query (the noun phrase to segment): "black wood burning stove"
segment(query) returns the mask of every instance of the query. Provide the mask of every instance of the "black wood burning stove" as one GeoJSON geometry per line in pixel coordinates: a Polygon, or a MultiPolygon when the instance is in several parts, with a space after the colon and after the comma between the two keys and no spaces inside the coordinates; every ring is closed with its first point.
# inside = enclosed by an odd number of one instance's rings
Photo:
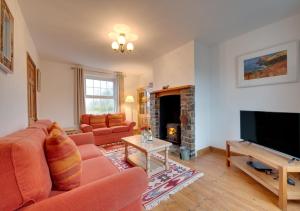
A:
{"type": "Polygon", "coordinates": [[[176,123],[168,123],[167,126],[167,141],[168,141],[174,144],[179,145],[181,144],[181,131],[180,124],[176,123]]]}
{"type": "Polygon", "coordinates": [[[180,126],[180,112],[181,114],[180,105],[180,95],[173,95],[169,96],[164,96],[160,98],[160,111],[159,134],[159,138],[163,140],[169,141],[175,144],[176,142],[179,146],[180,144],[181,133],[180,126]]]}

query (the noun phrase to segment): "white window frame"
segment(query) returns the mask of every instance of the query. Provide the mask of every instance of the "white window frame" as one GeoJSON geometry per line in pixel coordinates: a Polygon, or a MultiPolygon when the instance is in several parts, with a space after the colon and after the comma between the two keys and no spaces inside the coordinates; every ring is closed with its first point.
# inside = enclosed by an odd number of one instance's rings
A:
{"type": "Polygon", "coordinates": [[[114,112],[118,111],[118,89],[117,80],[113,78],[108,78],[99,76],[89,75],[85,75],[84,80],[84,96],[86,100],[86,98],[103,99],[113,99],[114,101],[114,112]],[[108,81],[113,82],[113,96],[107,96],[87,95],[86,92],[86,79],[96,80],[103,81],[108,81]]]}

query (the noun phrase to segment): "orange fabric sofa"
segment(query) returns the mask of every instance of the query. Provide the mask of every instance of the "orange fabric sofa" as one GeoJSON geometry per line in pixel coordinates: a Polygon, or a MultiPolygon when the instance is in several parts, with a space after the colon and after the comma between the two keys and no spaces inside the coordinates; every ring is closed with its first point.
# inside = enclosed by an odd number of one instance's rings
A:
{"type": "Polygon", "coordinates": [[[95,139],[95,144],[98,145],[102,145],[120,141],[123,137],[131,136],[134,134],[133,130],[136,123],[130,121],[126,121],[125,113],[118,113],[114,114],[109,114],[97,115],[85,114],[81,116],[81,123],[80,127],[81,131],[85,133],[89,132],[93,132],[95,139]],[[115,116],[119,116],[120,118],[118,119],[114,119],[113,117],[115,116]]]}
{"type": "Polygon", "coordinates": [[[36,210],[51,211],[66,210],[79,211],[86,210],[115,211],[119,210],[124,211],[133,211],[142,210],[141,198],[142,194],[146,189],[148,181],[147,176],[144,171],[140,168],[135,167],[121,172],[113,165],[111,161],[104,156],[94,144],[94,137],[92,133],[84,133],[69,136],[76,144],[80,152],[82,159],[82,173],[80,186],[70,191],[56,191],[52,189],[52,183],[44,151],[44,142],[47,135],[47,126],[52,123],[49,121],[39,121],[28,128],[0,138],[0,210],[7,211],[20,209],[21,210],[36,210]]]}

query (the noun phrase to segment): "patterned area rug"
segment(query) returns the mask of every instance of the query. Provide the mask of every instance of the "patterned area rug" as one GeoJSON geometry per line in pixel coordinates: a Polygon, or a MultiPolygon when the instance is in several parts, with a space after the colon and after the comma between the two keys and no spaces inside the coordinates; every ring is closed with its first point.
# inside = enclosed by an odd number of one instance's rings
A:
{"type": "MultiPolygon", "coordinates": [[[[147,189],[143,195],[142,202],[146,210],[150,210],[156,206],[162,201],[168,199],[170,195],[175,193],[192,183],[204,175],[204,174],[185,166],[170,159],[169,160],[169,170],[165,170],[154,175],[149,178],[149,183],[147,189]]],[[[124,146],[122,143],[116,143],[118,144],[103,146],[99,148],[104,154],[104,155],[110,159],[117,168],[121,171],[133,167],[124,160],[124,153],[125,155],[124,146]]],[[[164,160],[164,156],[157,154],[153,154],[157,159],[164,160]]],[[[129,148],[129,153],[133,153],[137,151],[137,150],[133,148],[129,148]]]]}

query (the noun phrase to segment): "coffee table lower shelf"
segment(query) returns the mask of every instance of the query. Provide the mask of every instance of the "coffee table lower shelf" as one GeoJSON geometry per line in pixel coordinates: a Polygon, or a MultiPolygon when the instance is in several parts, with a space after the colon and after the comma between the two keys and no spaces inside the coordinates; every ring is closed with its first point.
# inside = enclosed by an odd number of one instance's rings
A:
{"type": "MultiPolygon", "coordinates": [[[[132,154],[127,157],[127,162],[134,166],[138,166],[144,168],[142,169],[147,170],[147,164],[146,157],[144,153],[137,152],[137,153],[132,154]]],[[[162,171],[166,168],[164,163],[165,162],[158,159],[153,156],[150,156],[150,167],[149,171],[148,176],[151,176],[157,173],[162,171]]]]}

